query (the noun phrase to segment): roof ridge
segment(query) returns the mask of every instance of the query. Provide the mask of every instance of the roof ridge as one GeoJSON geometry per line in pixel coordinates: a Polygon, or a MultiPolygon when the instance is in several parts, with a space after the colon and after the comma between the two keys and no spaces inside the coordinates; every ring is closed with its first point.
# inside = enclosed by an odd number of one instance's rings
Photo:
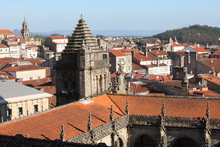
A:
{"type": "Polygon", "coordinates": [[[125,115],[125,114],[122,110],[116,103],[115,100],[114,102],[112,98],[111,100],[111,96],[110,98],[109,94],[105,94],[117,107],[121,112],[121,113],[125,115]]]}

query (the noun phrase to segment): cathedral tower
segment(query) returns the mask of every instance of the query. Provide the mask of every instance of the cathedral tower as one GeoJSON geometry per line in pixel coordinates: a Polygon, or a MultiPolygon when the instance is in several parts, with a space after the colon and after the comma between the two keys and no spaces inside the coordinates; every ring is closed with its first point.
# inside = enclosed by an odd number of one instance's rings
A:
{"type": "Polygon", "coordinates": [[[107,92],[109,85],[109,59],[108,50],[102,48],[98,46],[97,39],[93,37],[83,18],[81,18],[78,23],[72,35],[69,39],[66,47],[61,56],[61,59],[57,62],[56,69],[56,83],[58,100],[58,104],[62,104],[66,103],[83,98],[92,97],[107,92]]]}
{"type": "Polygon", "coordinates": [[[24,17],[24,21],[23,21],[21,33],[23,38],[26,39],[30,38],[29,37],[29,33],[28,24],[25,18],[24,17]]]}

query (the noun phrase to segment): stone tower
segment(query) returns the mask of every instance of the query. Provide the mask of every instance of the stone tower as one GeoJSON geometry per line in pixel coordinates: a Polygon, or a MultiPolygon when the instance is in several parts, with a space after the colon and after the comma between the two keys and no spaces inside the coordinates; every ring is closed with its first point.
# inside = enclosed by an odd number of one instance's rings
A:
{"type": "Polygon", "coordinates": [[[25,18],[24,17],[24,21],[23,21],[21,33],[23,38],[26,39],[30,38],[29,37],[29,33],[28,24],[25,18]]]}
{"type": "Polygon", "coordinates": [[[57,62],[56,69],[56,84],[57,90],[58,104],[63,104],[80,99],[81,98],[86,98],[95,96],[107,92],[109,85],[109,59],[108,50],[104,48],[104,49],[98,46],[97,39],[93,37],[83,18],[80,18],[76,27],[72,35],[69,39],[66,47],[61,56],[61,59],[57,62]]]}

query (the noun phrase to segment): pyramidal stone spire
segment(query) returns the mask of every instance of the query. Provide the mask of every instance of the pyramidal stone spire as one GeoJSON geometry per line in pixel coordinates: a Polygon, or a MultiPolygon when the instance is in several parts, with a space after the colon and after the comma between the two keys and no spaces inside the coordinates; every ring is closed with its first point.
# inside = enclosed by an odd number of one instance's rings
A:
{"type": "Polygon", "coordinates": [[[99,47],[96,39],[93,37],[91,32],[87,26],[86,22],[85,21],[81,15],[79,22],[78,20],[78,22],[77,26],[75,28],[74,32],[73,32],[71,37],[69,38],[69,42],[66,47],[64,51],[65,52],[74,52],[80,50],[86,51],[99,50],[99,47]]]}

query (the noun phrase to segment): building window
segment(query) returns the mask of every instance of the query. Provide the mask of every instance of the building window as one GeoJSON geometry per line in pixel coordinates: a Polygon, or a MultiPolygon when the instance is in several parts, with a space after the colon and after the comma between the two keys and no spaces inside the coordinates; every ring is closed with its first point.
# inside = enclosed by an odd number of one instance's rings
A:
{"type": "Polygon", "coordinates": [[[38,105],[34,105],[34,113],[37,112],[38,112],[38,105]]]}
{"type": "Polygon", "coordinates": [[[102,54],[102,59],[107,59],[107,54],[102,54]]]}
{"type": "Polygon", "coordinates": [[[7,117],[10,117],[12,114],[12,109],[7,109],[7,117]]]}
{"type": "Polygon", "coordinates": [[[19,115],[23,115],[23,108],[21,107],[18,108],[19,115]]]}

